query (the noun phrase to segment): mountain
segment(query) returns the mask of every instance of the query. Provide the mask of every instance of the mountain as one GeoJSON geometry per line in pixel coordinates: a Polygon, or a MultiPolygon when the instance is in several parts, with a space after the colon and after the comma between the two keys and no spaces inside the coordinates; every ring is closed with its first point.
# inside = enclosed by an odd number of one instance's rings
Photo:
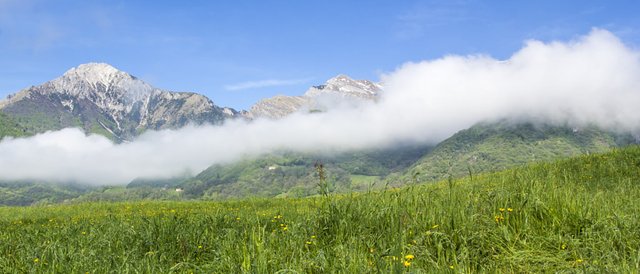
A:
{"type": "Polygon", "coordinates": [[[460,131],[439,144],[428,154],[418,160],[400,176],[390,179],[396,183],[414,181],[423,182],[444,179],[450,176],[457,177],[504,169],[533,162],[548,161],[577,155],[609,151],[613,148],[637,143],[639,139],[629,134],[623,134],[603,130],[593,126],[581,128],[565,126],[554,126],[546,124],[522,123],[516,123],[504,121],[490,123],[486,122],[477,124],[467,129],[460,131]]]}
{"type": "Polygon", "coordinates": [[[376,150],[349,152],[332,155],[319,155],[296,153],[273,154],[224,165],[213,165],[192,179],[186,180],[180,185],[190,197],[210,199],[237,198],[250,196],[271,197],[293,196],[298,197],[318,194],[318,179],[313,165],[320,161],[325,167],[331,192],[363,191],[373,187],[382,187],[386,185],[398,186],[420,182],[431,182],[451,177],[459,177],[500,170],[533,162],[548,161],[584,154],[609,151],[613,148],[637,143],[638,139],[628,134],[621,134],[592,127],[579,128],[522,122],[518,123],[505,121],[480,123],[459,132],[435,146],[417,145],[376,150]]]}
{"type": "Polygon", "coordinates": [[[232,109],[219,107],[203,95],[187,92],[172,92],[156,88],[129,74],[104,63],[88,63],[69,70],[60,77],[38,86],[33,86],[17,93],[0,102],[0,111],[10,116],[20,124],[31,134],[68,127],[82,127],[86,132],[98,133],[119,141],[130,139],[148,129],[178,128],[189,123],[201,124],[206,123],[217,124],[225,119],[238,116],[238,112],[232,109]]]}
{"type": "Polygon", "coordinates": [[[12,118],[5,114],[1,112],[0,113],[0,139],[1,139],[5,136],[19,137],[25,135],[27,130],[23,127],[16,121],[12,118]]]}
{"type": "Polygon", "coordinates": [[[0,206],[23,206],[39,204],[45,204],[60,203],[71,200],[79,196],[93,191],[93,188],[88,186],[71,184],[61,185],[33,182],[13,182],[9,183],[0,181],[0,206]]]}
{"type": "Polygon", "coordinates": [[[383,187],[381,183],[387,175],[404,170],[428,152],[432,148],[428,146],[408,145],[400,147],[340,153],[331,155],[295,153],[277,153],[224,165],[214,165],[203,171],[192,179],[186,180],[180,185],[186,194],[192,197],[211,199],[236,198],[249,196],[258,197],[280,197],[289,196],[300,197],[318,194],[318,180],[315,167],[315,163],[322,163],[325,168],[330,190],[336,192],[364,191],[372,187],[383,187]]]}
{"type": "Polygon", "coordinates": [[[345,75],[339,75],[328,80],[325,84],[312,87],[300,96],[287,96],[281,95],[261,100],[250,108],[248,116],[254,118],[263,118],[278,119],[298,111],[308,112],[319,111],[324,111],[336,105],[353,104],[361,103],[363,101],[375,101],[384,88],[381,84],[372,82],[367,80],[355,80],[345,75]]]}

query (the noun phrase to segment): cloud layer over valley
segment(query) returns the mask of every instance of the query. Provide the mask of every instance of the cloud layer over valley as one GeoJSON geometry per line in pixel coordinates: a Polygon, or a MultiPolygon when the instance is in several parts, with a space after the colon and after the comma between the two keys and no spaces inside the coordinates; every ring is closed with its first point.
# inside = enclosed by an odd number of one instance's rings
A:
{"type": "Polygon", "coordinates": [[[104,137],[95,135],[87,136],[78,129],[68,129],[20,139],[6,138],[0,142],[0,180],[34,179],[61,182],[72,181],[96,184],[123,184],[139,177],[170,177],[189,171],[198,172],[212,164],[231,162],[245,156],[257,155],[283,149],[298,151],[337,151],[384,147],[408,142],[436,143],[480,121],[502,119],[529,120],[576,126],[591,124],[614,130],[640,132],[640,52],[627,46],[608,31],[595,29],[588,35],[566,42],[551,42],[529,41],[507,60],[497,60],[485,55],[463,56],[447,56],[439,59],[404,64],[395,71],[381,76],[386,88],[378,102],[353,108],[338,108],[324,113],[295,114],[280,120],[230,121],[221,126],[204,126],[145,133],[131,143],[115,144],[104,137]]]}

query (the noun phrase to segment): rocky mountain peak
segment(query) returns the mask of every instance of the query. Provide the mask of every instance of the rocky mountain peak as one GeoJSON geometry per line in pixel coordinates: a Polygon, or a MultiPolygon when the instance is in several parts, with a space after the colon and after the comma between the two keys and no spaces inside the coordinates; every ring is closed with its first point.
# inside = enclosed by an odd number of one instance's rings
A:
{"type": "Polygon", "coordinates": [[[113,137],[118,140],[127,140],[148,129],[178,128],[187,124],[220,123],[225,119],[240,116],[234,109],[217,107],[209,98],[199,94],[187,92],[174,92],[156,88],[131,75],[105,63],[87,63],[68,70],[62,76],[38,86],[33,86],[10,96],[8,100],[0,101],[0,108],[3,112],[25,119],[34,119],[44,113],[52,119],[54,126],[42,130],[57,129],[67,127],[81,127],[90,132],[96,132],[113,137]]]}
{"type": "Polygon", "coordinates": [[[47,89],[51,91],[65,93],[82,97],[91,96],[91,93],[110,93],[131,102],[139,101],[144,99],[150,95],[154,88],[148,84],[125,72],[121,71],[110,65],[105,63],[86,63],[78,66],[67,71],[60,77],[48,83],[54,89],[47,89]]]}
{"type": "Polygon", "coordinates": [[[106,87],[116,84],[121,84],[124,82],[136,81],[136,78],[125,72],[121,71],[110,65],[105,63],[86,63],[70,69],[66,72],[57,80],[72,82],[86,82],[94,86],[100,84],[106,87]]]}
{"type": "Polygon", "coordinates": [[[89,63],[85,64],[82,64],[76,67],[70,69],[64,73],[64,76],[71,77],[78,77],[87,81],[94,82],[100,82],[107,83],[118,76],[131,76],[126,73],[121,71],[110,65],[106,63],[89,63]]]}
{"type": "Polygon", "coordinates": [[[264,117],[272,119],[278,119],[298,111],[314,111],[328,109],[337,103],[375,101],[379,93],[383,90],[383,85],[366,80],[355,80],[344,74],[340,74],[319,85],[313,86],[300,96],[285,96],[281,95],[261,100],[251,107],[247,117],[254,118],[264,117]]]}
{"type": "Polygon", "coordinates": [[[340,74],[330,79],[323,85],[311,87],[304,95],[312,97],[330,93],[346,96],[358,97],[362,98],[371,99],[375,98],[382,89],[382,85],[366,80],[355,80],[344,74],[340,74]]]}

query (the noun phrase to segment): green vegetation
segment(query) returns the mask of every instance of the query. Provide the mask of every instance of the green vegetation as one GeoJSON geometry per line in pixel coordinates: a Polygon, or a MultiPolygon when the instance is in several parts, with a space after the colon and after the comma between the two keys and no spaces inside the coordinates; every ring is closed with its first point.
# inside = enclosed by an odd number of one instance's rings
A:
{"type": "Polygon", "coordinates": [[[479,273],[547,272],[634,273],[640,269],[640,147],[629,147],[604,154],[586,155],[571,159],[525,166],[492,174],[481,174],[437,183],[358,194],[319,196],[301,199],[254,199],[220,202],[171,202],[87,203],[41,207],[0,208],[0,269],[9,272],[27,272],[96,273],[112,272],[277,273],[332,273],[419,272],[479,273]]]}
{"type": "Polygon", "coordinates": [[[628,134],[618,134],[593,127],[576,128],[527,123],[514,124],[507,121],[503,121],[495,123],[481,123],[459,132],[436,146],[433,151],[417,161],[413,166],[389,181],[400,181],[417,180],[421,182],[425,182],[444,179],[450,177],[468,176],[469,172],[476,173],[501,170],[533,162],[550,161],[582,154],[605,152],[613,148],[631,144],[635,142],[634,138],[628,134]]]}
{"type": "Polygon", "coordinates": [[[23,206],[37,204],[48,204],[65,202],[75,198],[91,190],[90,187],[71,184],[60,185],[41,183],[17,182],[7,183],[9,182],[0,182],[0,205],[17,206],[23,206]]]}
{"type": "Polygon", "coordinates": [[[1,112],[0,113],[0,139],[5,136],[18,137],[25,135],[26,131],[27,130],[23,127],[16,121],[7,115],[1,112]]]}
{"type": "Polygon", "coordinates": [[[331,191],[343,193],[355,191],[365,191],[373,187],[383,187],[382,182],[387,175],[405,169],[430,150],[429,146],[402,146],[395,148],[343,153],[332,155],[289,153],[276,154],[240,161],[236,163],[223,165],[215,165],[198,174],[195,178],[186,180],[180,186],[184,188],[188,197],[215,200],[234,198],[259,197],[303,197],[319,194],[317,187],[317,181],[313,167],[315,163],[321,162],[325,165],[330,184],[331,191]],[[364,184],[361,179],[366,177],[370,178],[364,184]],[[376,185],[371,184],[374,177],[376,185]]]}

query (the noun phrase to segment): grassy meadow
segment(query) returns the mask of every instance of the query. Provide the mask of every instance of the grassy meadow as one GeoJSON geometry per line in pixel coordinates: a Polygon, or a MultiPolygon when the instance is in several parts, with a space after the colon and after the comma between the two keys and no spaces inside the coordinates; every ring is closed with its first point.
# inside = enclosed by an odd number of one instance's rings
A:
{"type": "Polygon", "coordinates": [[[549,163],[534,164],[497,173],[472,175],[464,178],[358,194],[330,195],[299,199],[253,199],[219,202],[165,202],[87,203],[65,205],[0,208],[0,270],[9,273],[49,272],[54,273],[318,273],[402,273],[553,272],[634,273],[640,268],[640,147],[630,147],[607,153],[580,157],[549,163]]]}

